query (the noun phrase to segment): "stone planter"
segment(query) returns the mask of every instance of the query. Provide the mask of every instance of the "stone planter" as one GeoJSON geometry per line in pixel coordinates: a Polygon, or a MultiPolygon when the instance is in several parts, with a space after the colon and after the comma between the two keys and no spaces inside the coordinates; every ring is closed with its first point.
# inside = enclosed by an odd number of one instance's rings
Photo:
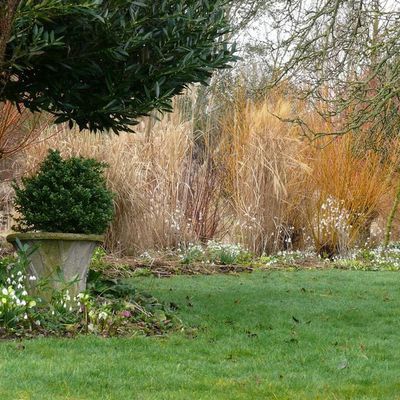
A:
{"type": "Polygon", "coordinates": [[[11,243],[17,248],[16,239],[18,238],[22,244],[27,244],[31,247],[36,249],[29,257],[30,262],[26,276],[36,276],[36,281],[27,281],[28,289],[32,294],[36,294],[40,296],[45,300],[50,300],[53,290],[60,290],[68,288],[71,298],[86,289],[86,282],[88,270],[93,252],[97,245],[104,240],[102,235],[93,235],[62,233],[40,232],[30,232],[26,233],[14,233],[7,236],[7,241],[11,243]]]}

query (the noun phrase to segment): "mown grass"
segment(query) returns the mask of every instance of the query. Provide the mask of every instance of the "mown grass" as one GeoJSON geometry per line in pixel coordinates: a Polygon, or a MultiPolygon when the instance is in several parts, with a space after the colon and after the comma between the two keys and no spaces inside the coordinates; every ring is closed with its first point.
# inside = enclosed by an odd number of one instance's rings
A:
{"type": "Polygon", "coordinates": [[[42,339],[20,342],[0,342],[0,399],[70,400],[116,399],[358,399],[400,399],[399,360],[400,299],[398,274],[394,272],[329,271],[260,272],[235,276],[178,276],[168,279],[159,279],[148,277],[135,278],[138,287],[176,305],[180,316],[192,329],[163,338],[104,339],[89,337],[74,339],[42,339]]]}

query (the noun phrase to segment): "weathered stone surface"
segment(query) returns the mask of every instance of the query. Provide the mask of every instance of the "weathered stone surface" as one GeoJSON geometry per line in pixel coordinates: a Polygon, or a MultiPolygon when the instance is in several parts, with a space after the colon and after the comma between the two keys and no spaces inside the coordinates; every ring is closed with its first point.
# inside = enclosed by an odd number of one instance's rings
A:
{"type": "Polygon", "coordinates": [[[90,235],[37,232],[30,233],[19,233],[8,235],[7,240],[15,245],[17,237],[22,243],[37,249],[30,256],[30,263],[28,272],[28,276],[34,275],[38,281],[28,281],[28,285],[31,292],[38,294],[45,300],[49,300],[53,290],[59,290],[68,288],[71,297],[75,296],[86,289],[86,282],[88,270],[93,252],[96,247],[104,238],[100,235],[90,235]],[[37,284],[39,281],[46,283],[40,290],[37,284]]]}

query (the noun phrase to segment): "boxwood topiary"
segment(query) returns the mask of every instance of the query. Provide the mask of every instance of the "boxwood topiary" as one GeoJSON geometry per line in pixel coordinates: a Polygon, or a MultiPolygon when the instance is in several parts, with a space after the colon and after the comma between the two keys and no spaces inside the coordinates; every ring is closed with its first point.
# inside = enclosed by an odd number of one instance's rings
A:
{"type": "Polygon", "coordinates": [[[33,176],[22,178],[22,186],[14,182],[15,198],[14,202],[16,210],[22,215],[16,219],[17,225],[13,228],[19,231],[36,230],[40,231],[53,232],[95,234],[100,234],[104,233],[113,216],[113,193],[107,189],[105,178],[103,174],[106,164],[90,158],[74,157],[63,159],[58,150],[50,150],[47,158],[43,161],[37,174],[33,176]]]}

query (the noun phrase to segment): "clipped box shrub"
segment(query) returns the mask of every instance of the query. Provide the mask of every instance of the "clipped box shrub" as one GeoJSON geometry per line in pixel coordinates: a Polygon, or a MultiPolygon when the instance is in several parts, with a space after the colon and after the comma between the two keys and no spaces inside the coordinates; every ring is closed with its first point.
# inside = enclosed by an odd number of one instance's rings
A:
{"type": "Polygon", "coordinates": [[[80,157],[62,158],[58,150],[49,150],[48,156],[42,163],[36,175],[22,178],[21,184],[14,183],[15,195],[14,205],[20,216],[16,219],[17,225],[13,228],[19,231],[35,231],[92,234],[101,234],[105,232],[114,214],[113,199],[113,194],[106,186],[106,181],[103,175],[104,170],[107,165],[94,159],[80,157]]]}

